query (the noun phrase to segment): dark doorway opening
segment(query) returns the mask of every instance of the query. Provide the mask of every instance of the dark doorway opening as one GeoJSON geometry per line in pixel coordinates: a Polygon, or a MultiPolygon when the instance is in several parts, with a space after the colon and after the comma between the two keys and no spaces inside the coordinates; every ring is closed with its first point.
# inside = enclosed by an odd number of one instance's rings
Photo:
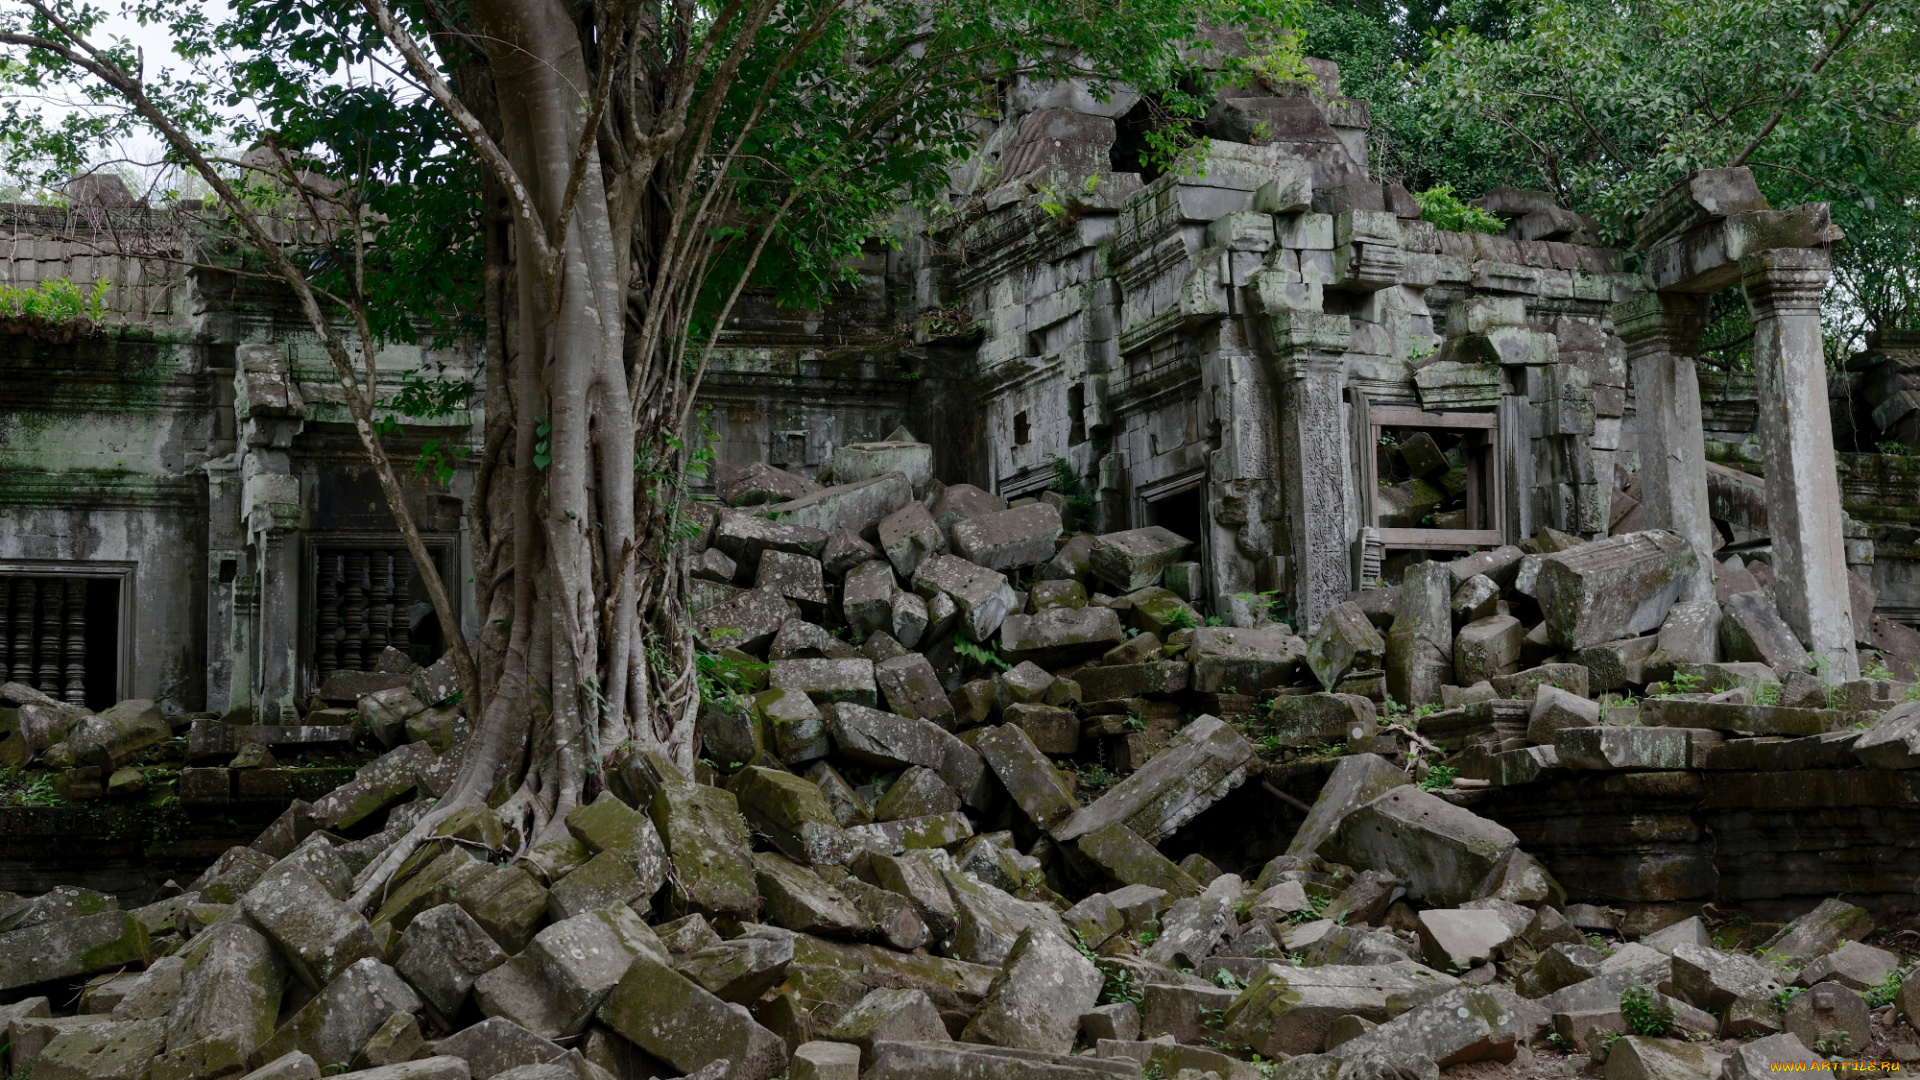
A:
{"type": "Polygon", "coordinates": [[[85,707],[96,712],[109,708],[119,700],[120,591],[121,578],[87,578],[85,601],[85,707]]]}
{"type": "Polygon", "coordinates": [[[1201,541],[1203,530],[1202,514],[1203,510],[1202,488],[1196,487],[1159,499],[1148,504],[1148,523],[1165,528],[1198,545],[1201,541]]]}

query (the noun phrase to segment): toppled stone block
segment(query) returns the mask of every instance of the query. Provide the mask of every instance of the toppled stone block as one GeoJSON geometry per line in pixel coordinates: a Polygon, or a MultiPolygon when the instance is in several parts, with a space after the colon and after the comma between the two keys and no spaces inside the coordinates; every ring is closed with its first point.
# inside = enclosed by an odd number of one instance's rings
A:
{"type": "Polygon", "coordinates": [[[394,967],[424,998],[426,1005],[449,1027],[468,1000],[474,981],[508,960],[507,955],[461,907],[450,903],[436,906],[415,917],[400,938],[394,967]]]}
{"type": "Polygon", "coordinates": [[[31,1075],[39,1080],[139,1080],[148,1074],[149,1068],[164,1043],[164,1021],[105,1022],[76,1026],[57,1035],[42,1049],[32,1064],[31,1075]]]}
{"type": "Polygon", "coordinates": [[[260,1047],[261,1058],[272,1061],[296,1050],[320,1062],[343,1065],[350,1063],[369,1038],[396,1012],[410,1014],[423,1008],[420,999],[396,971],[377,959],[366,958],[346,968],[260,1047]]]}
{"type": "Polygon", "coordinates": [[[1508,944],[1516,939],[1519,930],[1509,925],[1497,912],[1487,910],[1427,909],[1418,914],[1418,930],[1424,958],[1429,965],[1439,970],[1462,971],[1499,958],[1508,944]]]}
{"type": "Polygon", "coordinates": [[[741,936],[729,941],[719,941],[691,953],[677,962],[677,970],[722,1000],[751,1006],[767,991],[778,985],[785,977],[794,956],[795,934],[763,926],[752,926],[741,936]]]}
{"type": "Polygon", "coordinates": [[[651,896],[662,884],[666,876],[667,853],[657,829],[645,814],[631,808],[610,792],[603,791],[592,803],[578,807],[568,814],[565,823],[570,835],[596,858],[609,853],[614,854],[632,868],[645,896],[651,896]]]}
{"type": "Polygon", "coordinates": [[[1180,730],[1165,749],[1054,831],[1055,838],[1066,843],[1115,823],[1124,824],[1150,843],[1158,843],[1244,781],[1247,768],[1254,755],[1254,747],[1230,725],[1216,717],[1202,716],[1180,730]]]}
{"type": "Polygon", "coordinates": [[[1310,858],[1331,838],[1341,823],[1358,808],[1394,788],[1413,784],[1405,773],[1374,753],[1341,756],[1303,823],[1298,827],[1286,853],[1291,858],[1310,858]]]}
{"type": "Polygon", "coordinates": [[[677,781],[663,784],[655,793],[651,806],[651,817],[670,856],[671,903],[676,911],[687,913],[752,915],[761,905],[751,871],[749,836],[735,798],[723,789],[677,781]]]}
{"type": "Polygon", "coordinates": [[[1306,651],[1307,664],[1322,686],[1331,691],[1348,671],[1378,668],[1383,661],[1387,644],[1357,604],[1348,601],[1336,606],[1323,619],[1306,651]]]}
{"type": "Polygon", "coordinates": [[[1203,693],[1231,692],[1245,694],[1291,684],[1298,666],[1305,659],[1306,643],[1290,632],[1284,624],[1271,623],[1252,628],[1220,627],[1201,627],[1192,631],[1187,653],[1193,665],[1191,685],[1195,691],[1203,693]]]}
{"type": "Polygon", "coordinates": [[[900,775],[875,804],[873,818],[879,822],[890,822],[958,812],[961,807],[960,799],[942,780],[936,771],[913,765],[900,775]]]}
{"type": "Polygon", "coordinates": [[[1703,1045],[1670,1038],[1627,1035],[1614,1042],[1608,1052],[1606,1074],[1609,1080],[1715,1080],[1728,1056],[1703,1045]]]}
{"type": "Polygon", "coordinates": [[[1350,1062],[1381,1052],[1397,1052],[1433,1062],[1441,1068],[1477,1061],[1511,1062],[1547,1022],[1542,1010],[1499,987],[1459,987],[1445,992],[1334,1048],[1330,1056],[1350,1062]]]}
{"type": "Polygon", "coordinates": [[[244,897],[243,905],[249,918],[270,938],[288,962],[293,974],[311,989],[319,991],[350,966],[365,958],[381,958],[382,952],[365,918],[331,895],[322,883],[300,866],[282,862],[264,876],[244,897]]]}
{"type": "Polygon", "coordinates": [[[1645,725],[1743,732],[1756,735],[1807,736],[1822,734],[1845,723],[1845,715],[1833,710],[1793,708],[1678,699],[1648,699],[1640,705],[1640,722],[1645,725]]]}
{"type": "Polygon", "coordinates": [[[1138,1063],[1131,1060],[1106,1060],[1061,1054],[1041,1054],[1029,1051],[956,1042],[876,1042],[873,1066],[863,1075],[863,1080],[1064,1080],[1125,1080],[1141,1075],[1138,1063]]]}
{"type": "Polygon", "coordinates": [[[1049,906],[1019,899],[994,886],[953,870],[942,870],[941,876],[947,887],[954,910],[954,928],[950,956],[970,963],[997,966],[1004,964],[1022,933],[1029,930],[1053,935],[1064,941],[1069,940],[1067,930],[1058,913],[1049,906]]]}
{"type": "Polygon", "coordinates": [[[904,851],[941,848],[958,843],[974,834],[967,815],[955,812],[852,827],[846,831],[856,847],[856,858],[859,852],[886,855],[897,855],[904,851]]]}
{"type": "Polygon", "coordinates": [[[1071,709],[1040,704],[1015,704],[1003,709],[1003,723],[1018,727],[1025,731],[1043,753],[1054,755],[1070,755],[1078,751],[1080,740],[1080,719],[1071,709]]]}
{"type": "Polygon", "coordinates": [[[1847,941],[1832,953],[1814,959],[1795,978],[1794,985],[1808,987],[1830,981],[1862,993],[1881,985],[1900,964],[1899,956],[1858,941],[1847,941]]]}
{"type": "Polygon", "coordinates": [[[565,1056],[566,1051],[556,1044],[529,1031],[504,1017],[491,1017],[432,1044],[429,1048],[436,1054],[468,1062],[473,1080],[484,1080],[524,1066],[551,1063],[565,1056]]]}
{"type": "Polygon", "coordinates": [[[871,561],[858,566],[847,573],[842,590],[842,612],[853,633],[862,637],[869,637],[890,628],[892,620],[892,598],[897,590],[894,574],[885,562],[871,561]]]}
{"type": "Polygon", "coordinates": [[[906,478],[915,492],[923,491],[933,479],[933,447],[905,436],[904,429],[900,429],[884,441],[844,444],[833,449],[832,477],[842,484],[878,477],[897,472],[906,478]]]}
{"type": "Polygon", "coordinates": [[[838,660],[816,659],[778,660],[771,663],[770,688],[805,694],[818,705],[846,702],[871,708],[879,703],[873,662],[864,658],[838,660]]]}
{"type": "Polygon", "coordinates": [[[1793,1034],[1774,1034],[1735,1046],[1717,1075],[1729,1080],[1760,1080],[1778,1075],[1782,1071],[1804,1072],[1809,1074],[1832,1073],[1827,1059],[1815,1053],[1793,1034]]]}
{"type": "Polygon", "coordinates": [[[1642,666],[1642,674],[1647,681],[1669,680],[1681,665],[1712,663],[1720,659],[1719,640],[1721,609],[1717,602],[1678,602],[1670,609],[1657,637],[1655,647],[1642,666]]]}
{"type": "Polygon", "coordinates": [[[974,642],[986,642],[1018,604],[1018,598],[1005,576],[995,571],[951,555],[935,555],[923,562],[915,571],[912,581],[914,591],[930,602],[929,611],[931,618],[933,601],[939,596],[946,596],[954,605],[957,617],[956,630],[974,642]]]}
{"type": "MultiPolygon", "coordinates": [[[[790,1063],[790,1080],[859,1080],[859,1073],[862,1062],[862,1048],[851,1044],[817,1040],[805,1043],[796,1048],[790,1063]]],[[[869,993],[882,993],[876,990],[869,993]]]]}
{"type": "Polygon", "coordinates": [[[755,589],[781,596],[795,603],[809,618],[819,618],[825,611],[828,599],[822,566],[819,559],[775,550],[762,554],[755,580],[755,589]]]}
{"type": "MultiPolygon", "coordinates": [[[[873,1060],[875,1045],[881,1042],[924,1042],[943,1041],[949,1036],[938,1011],[926,993],[917,989],[871,989],[826,1032],[829,1038],[854,1050],[852,1057],[854,1066],[873,1060]]],[[[812,1046],[834,1045],[816,1043],[812,1046]]]]}
{"type": "Polygon", "coordinates": [[[1650,681],[1645,673],[1646,662],[1656,648],[1658,639],[1654,634],[1591,646],[1579,652],[1580,663],[1589,669],[1591,689],[1600,692],[1619,691],[1639,687],[1650,681]]]}
{"type": "Polygon", "coordinates": [[[156,702],[144,699],[127,699],[95,716],[87,716],[72,727],[64,741],[77,765],[98,767],[109,773],[132,760],[140,751],[171,738],[172,732],[156,702]]]}
{"type": "Polygon", "coordinates": [[[822,557],[830,532],[796,520],[771,520],[760,515],[740,512],[721,512],[715,527],[712,544],[735,561],[746,574],[757,574],[762,554],[769,549],[817,558],[822,557]]]}
{"type": "Polygon", "coordinates": [[[1780,615],[1768,593],[1756,590],[1731,596],[1722,606],[1723,616],[1719,626],[1720,644],[1728,660],[1764,663],[1779,672],[1807,669],[1809,657],[1792,630],[1780,615]]]}
{"type": "MultiPolygon", "coordinates": [[[[1595,770],[1680,770],[1692,768],[1695,762],[1694,729],[1596,726],[1559,729],[1552,736],[1558,764],[1571,768],[1595,770]]],[[[1716,745],[1719,741],[1718,733],[1701,731],[1716,745]]]]}
{"type": "Polygon", "coordinates": [[[183,951],[178,996],[166,1021],[168,1058],[166,1072],[172,1075],[240,1071],[256,1051],[273,1038],[288,969],[265,936],[241,920],[232,920],[207,929],[183,951]]]}
{"type": "Polygon", "coordinates": [[[1552,685],[1578,697],[1587,697],[1589,689],[1588,672],[1582,664],[1545,664],[1510,675],[1495,676],[1489,680],[1498,698],[1535,699],[1540,685],[1552,685]]]}
{"type": "Polygon", "coordinates": [[[783,690],[766,690],[753,697],[753,708],[764,723],[775,755],[790,766],[797,766],[826,757],[831,748],[825,716],[806,694],[783,690]]]}
{"type": "Polygon", "coordinates": [[[1117,613],[1106,607],[1049,607],[1030,615],[1016,614],[1007,616],[1000,629],[1000,649],[1013,663],[1032,662],[1051,668],[1087,661],[1101,655],[1124,640],[1124,629],[1117,613]]]}
{"type": "Polygon", "coordinates": [[[1227,1007],[1222,1020],[1227,1040],[1267,1057],[1316,1053],[1325,1045],[1328,1028],[1341,1016],[1356,1016],[1375,1023],[1385,1022],[1411,1004],[1455,983],[1445,976],[1412,965],[1295,967],[1269,963],[1227,1007]]]}
{"type": "Polygon", "coordinates": [[[1843,940],[1858,941],[1872,931],[1875,920],[1867,910],[1834,898],[1825,899],[1811,911],[1791,921],[1761,947],[1769,954],[1796,960],[1807,960],[1827,953],[1843,940]]]}
{"type": "Polygon", "coordinates": [[[881,768],[892,769],[915,765],[938,769],[944,754],[944,732],[936,724],[855,704],[834,704],[825,709],[828,729],[840,753],[855,761],[881,768]]]}
{"type": "Polygon", "coordinates": [[[1601,716],[1599,703],[1570,693],[1548,684],[1541,684],[1537,690],[1528,720],[1527,738],[1538,744],[1552,744],[1556,733],[1564,729],[1591,727],[1600,723],[1601,716]]]}
{"type": "Polygon", "coordinates": [[[1783,988],[1773,971],[1751,957],[1739,954],[1727,954],[1695,945],[1685,944],[1676,947],[1672,954],[1672,977],[1675,996],[1720,1017],[1724,1035],[1737,1037],[1767,1034],[1781,1030],[1779,1011],[1773,998],[1783,988]]]}
{"type": "Polygon", "coordinates": [[[659,960],[644,955],[637,958],[597,1011],[601,1022],[648,1053],[685,1073],[724,1057],[729,1061],[724,1080],[768,1080],[786,1067],[787,1047],[778,1036],[756,1023],[744,1007],[722,1001],[659,960]]]}
{"type": "Polygon", "coordinates": [[[1275,698],[1271,704],[1270,722],[1271,736],[1284,746],[1309,746],[1342,743],[1359,744],[1374,737],[1378,729],[1377,711],[1372,700],[1356,695],[1321,692],[1275,698]]]}
{"type": "Polygon", "coordinates": [[[1050,829],[1064,822],[1081,808],[1052,764],[1023,730],[1008,724],[986,730],[976,741],[975,747],[1016,804],[1032,820],[1043,829],[1050,829]]]}
{"type": "Polygon", "coordinates": [[[698,613],[694,620],[694,631],[702,645],[710,650],[732,648],[756,655],[764,652],[787,621],[798,616],[799,606],[772,591],[756,589],[747,591],[698,613]]]}
{"type": "Polygon", "coordinates": [[[1470,623],[1462,628],[1454,643],[1453,665],[1456,678],[1470,684],[1490,679],[1496,675],[1511,674],[1518,669],[1525,629],[1519,620],[1509,615],[1496,614],[1470,623]]]}
{"type": "MultiPolygon", "coordinates": [[[[903,473],[889,473],[878,477],[830,486],[790,501],[769,505],[761,514],[783,525],[814,529],[826,534],[842,528],[866,536],[882,519],[913,501],[913,488],[903,473]]],[[[807,552],[817,558],[819,552],[807,552]]]]}
{"type": "Polygon", "coordinates": [[[741,771],[728,785],[748,823],[767,837],[775,847],[791,857],[812,865],[842,865],[851,857],[854,847],[833,815],[819,787],[805,779],[786,772],[754,766],[741,771]]]}
{"type": "Polygon", "coordinates": [[[846,890],[838,888],[818,874],[776,853],[757,853],[752,857],[755,880],[762,898],[768,920],[778,926],[800,933],[852,937],[864,935],[873,929],[873,924],[846,890]]]}
{"type": "Polygon", "coordinates": [[[1076,842],[1078,852],[1109,878],[1123,885],[1142,885],[1159,889],[1176,898],[1197,895],[1202,886],[1183,870],[1137,834],[1122,824],[1114,824],[1082,836],[1076,842]]]}
{"type": "Polygon", "coordinates": [[[1181,560],[1192,547],[1191,542],[1160,525],[1102,535],[1093,540],[1088,555],[1091,571],[1121,593],[1130,593],[1153,584],[1166,566],[1181,560]]]}
{"type": "Polygon", "coordinates": [[[1096,1006],[1105,978],[1096,966],[1057,934],[1028,928],[1021,933],[1004,962],[1003,971],[963,1033],[963,1040],[1061,1054],[1072,1049],[1079,1027],[1079,1016],[1096,1006]]]}
{"type": "Polygon", "coordinates": [[[954,708],[930,662],[921,653],[909,653],[874,665],[874,678],[888,710],[894,714],[931,722],[951,731],[955,720],[954,708]]]}
{"type": "Polygon", "coordinates": [[[1517,837],[1504,827],[1416,788],[1399,786],[1346,815],[1320,852],[1328,860],[1390,872],[1405,883],[1409,897],[1437,905],[1456,905],[1478,897],[1481,884],[1499,868],[1517,846],[1517,837]]]}
{"type": "Polygon", "coordinates": [[[1617,535],[1544,556],[1531,593],[1541,605],[1551,642],[1562,649],[1576,649],[1651,632],[1659,627],[1697,566],[1697,555],[1691,544],[1676,534],[1658,530],[1617,535]]]}
{"type": "Polygon", "coordinates": [[[1783,1020],[1786,1031],[1806,1044],[1842,1052],[1856,1047],[1864,1049],[1873,1039],[1872,1018],[1860,993],[1833,982],[1823,982],[1797,995],[1787,1006],[1783,1020]]]}
{"type": "Polygon", "coordinates": [[[808,478],[763,462],[755,462],[742,469],[732,481],[723,485],[719,493],[723,503],[729,507],[739,507],[782,502],[800,498],[821,490],[821,485],[808,478]]]}
{"type": "Polygon", "coordinates": [[[1408,565],[1402,579],[1400,603],[1394,622],[1386,635],[1384,661],[1388,695],[1407,704],[1426,704],[1438,700],[1440,686],[1455,682],[1453,626],[1449,609],[1451,578],[1444,564],[1428,561],[1408,565]]]}
{"type": "Polygon", "coordinates": [[[1075,680],[1081,688],[1084,702],[1096,702],[1141,697],[1154,694],[1174,694],[1188,688],[1191,665],[1183,661],[1160,660],[1141,663],[1087,667],[1079,670],[1075,680]]]}
{"type": "Polygon", "coordinates": [[[881,549],[894,570],[901,578],[910,579],[923,561],[941,550],[944,545],[942,532],[924,505],[918,502],[913,502],[882,519],[878,527],[878,536],[881,549]]]}
{"type": "Polygon", "coordinates": [[[1497,584],[1483,575],[1477,575],[1461,583],[1455,588],[1450,604],[1450,610],[1455,622],[1462,625],[1500,614],[1499,605],[1501,590],[1497,584]]]}
{"type": "Polygon", "coordinates": [[[980,566],[995,570],[1007,570],[1044,564],[1053,558],[1062,527],[1059,510],[1043,501],[956,522],[949,530],[949,541],[958,555],[980,566]]]}

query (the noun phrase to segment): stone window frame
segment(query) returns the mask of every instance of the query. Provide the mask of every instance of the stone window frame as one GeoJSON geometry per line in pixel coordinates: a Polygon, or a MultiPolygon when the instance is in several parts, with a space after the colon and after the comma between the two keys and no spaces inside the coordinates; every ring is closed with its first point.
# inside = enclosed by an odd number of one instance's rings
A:
{"type": "Polygon", "coordinates": [[[131,695],[134,679],[135,614],[134,591],[138,562],[116,560],[84,561],[24,559],[0,559],[0,576],[116,579],[119,586],[116,642],[115,701],[122,700],[131,695]]]}
{"type": "Polygon", "coordinates": [[[1414,404],[1366,401],[1369,436],[1366,453],[1361,456],[1361,486],[1366,502],[1365,523],[1378,532],[1383,550],[1468,550],[1496,547],[1506,543],[1501,444],[1501,427],[1497,410],[1474,411],[1462,410],[1427,411],[1414,404]],[[1376,448],[1384,428],[1405,428],[1453,431],[1484,431],[1487,444],[1487,465],[1484,485],[1475,482],[1470,469],[1469,505],[1491,498],[1491,527],[1465,530],[1380,527],[1378,518],[1376,448]]]}
{"type": "MultiPolygon", "coordinates": [[[[328,548],[402,549],[406,546],[400,533],[375,530],[339,530],[307,533],[303,538],[299,614],[298,681],[306,693],[316,693],[320,685],[315,652],[317,646],[320,592],[318,576],[320,549],[328,548]]],[[[421,540],[435,561],[443,582],[447,583],[456,618],[461,618],[463,590],[455,573],[460,556],[458,534],[422,532],[421,540]]]]}

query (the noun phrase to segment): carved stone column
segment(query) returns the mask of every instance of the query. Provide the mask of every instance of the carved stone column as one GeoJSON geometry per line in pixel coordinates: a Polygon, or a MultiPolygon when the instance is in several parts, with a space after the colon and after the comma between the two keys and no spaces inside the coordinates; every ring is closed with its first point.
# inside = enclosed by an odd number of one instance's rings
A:
{"type": "Polygon", "coordinates": [[[1713,553],[1719,543],[1710,515],[1701,411],[1695,363],[1700,337],[1708,321],[1708,299],[1705,295],[1655,293],[1615,307],[1613,314],[1616,330],[1626,346],[1632,373],[1641,465],[1641,496],[1649,526],[1676,532],[1694,545],[1701,564],[1682,599],[1692,601],[1713,601],[1713,553]]]}
{"type": "Polygon", "coordinates": [[[1351,465],[1345,433],[1344,356],[1351,339],[1351,324],[1348,316],[1305,311],[1280,311],[1265,319],[1279,401],[1280,478],[1286,506],[1293,563],[1293,602],[1303,635],[1312,633],[1329,610],[1344,601],[1351,588],[1352,561],[1347,490],[1351,465]]]}
{"type": "Polygon", "coordinates": [[[1827,666],[1825,676],[1836,681],[1859,677],[1851,614],[1835,452],[1832,440],[1819,304],[1830,273],[1829,254],[1822,248],[1780,248],[1761,251],[1741,260],[1741,271],[1755,327],[1753,357],[1759,403],[1758,427],[1766,472],[1766,497],[1773,554],[1776,603],[1783,618],[1827,666]]]}

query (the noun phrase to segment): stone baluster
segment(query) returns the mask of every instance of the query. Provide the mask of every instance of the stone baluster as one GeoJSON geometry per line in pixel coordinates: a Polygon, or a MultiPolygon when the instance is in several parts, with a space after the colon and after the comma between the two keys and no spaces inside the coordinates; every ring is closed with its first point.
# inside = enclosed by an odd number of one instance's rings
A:
{"type": "Polygon", "coordinates": [[[1761,437],[1776,603],[1781,615],[1825,666],[1823,676],[1837,682],[1859,677],[1842,531],[1838,470],[1833,444],[1819,303],[1830,274],[1830,256],[1824,248],[1779,248],[1760,251],[1741,260],[1741,272],[1754,326],[1753,363],[1759,402],[1758,430],[1761,437]]]}
{"type": "Polygon", "coordinates": [[[69,579],[65,627],[65,673],[64,700],[75,705],[84,705],[86,696],[86,598],[88,583],[85,579],[69,579]]]}
{"type": "Polygon", "coordinates": [[[38,676],[35,686],[51,696],[58,696],[63,690],[64,673],[62,664],[64,615],[66,592],[65,583],[59,579],[48,579],[43,583],[41,597],[42,605],[40,622],[38,628],[38,676]]]}
{"type": "Polygon", "coordinates": [[[1713,601],[1713,554],[1720,540],[1711,521],[1700,401],[1695,362],[1701,336],[1708,322],[1708,299],[1705,295],[1655,293],[1616,306],[1613,313],[1616,329],[1627,348],[1633,383],[1641,469],[1640,489],[1648,526],[1673,531],[1693,544],[1701,564],[1682,599],[1693,601],[1713,601]]]}
{"type": "Polygon", "coordinates": [[[340,610],[338,554],[330,551],[319,555],[316,576],[317,580],[318,604],[316,615],[315,667],[319,678],[323,681],[338,667],[340,624],[340,610]]]}
{"type": "Polygon", "coordinates": [[[368,636],[366,655],[370,663],[375,661],[388,645],[391,614],[390,605],[392,596],[391,579],[391,558],[385,550],[373,550],[368,553],[371,587],[369,591],[368,636]]]}
{"type": "Polygon", "coordinates": [[[12,608],[12,590],[16,579],[8,577],[0,577],[0,676],[6,676],[10,671],[12,652],[12,635],[10,631],[10,615],[12,608]]]}
{"type": "Polygon", "coordinates": [[[31,578],[20,578],[15,585],[12,627],[11,681],[31,686],[34,681],[33,654],[34,639],[33,629],[38,600],[38,580],[31,578]]]}
{"type": "Polygon", "coordinates": [[[1266,329],[1280,401],[1279,411],[1281,470],[1294,564],[1293,605],[1303,634],[1311,634],[1331,609],[1344,601],[1353,584],[1348,492],[1348,441],[1345,433],[1344,356],[1352,335],[1348,316],[1289,310],[1268,316],[1266,329]]]}
{"type": "Polygon", "coordinates": [[[347,670],[366,671],[366,628],[367,604],[365,585],[367,570],[367,556],[363,550],[349,550],[345,556],[346,577],[342,603],[342,618],[344,639],[339,659],[340,667],[347,670]]]}
{"type": "Polygon", "coordinates": [[[413,577],[413,566],[411,558],[404,549],[397,549],[391,552],[393,567],[393,614],[391,636],[392,647],[404,652],[410,647],[410,624],[411,588],[413,577]]]}

